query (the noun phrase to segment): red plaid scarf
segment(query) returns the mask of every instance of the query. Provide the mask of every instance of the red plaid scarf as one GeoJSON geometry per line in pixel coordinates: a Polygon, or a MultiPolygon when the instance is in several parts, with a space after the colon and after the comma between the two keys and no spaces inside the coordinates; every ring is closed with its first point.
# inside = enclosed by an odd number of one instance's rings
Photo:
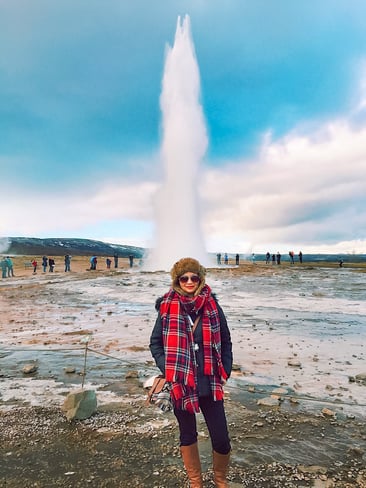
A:
{"type": "Polygon", "coordinates": [[[182,296],[172,289],[164,296],[160,306],[160,313],[162,320],[163,340],[165,355],[165,374],[166,380],[172,383],[171,395],[176,408],[182,409],[191,412],[199,412],[194,346],[192,327],[184,307],[186,305],[193,307],[191,311],[197,315],[202,315],[204,366],[204,374],[209,376],[214,400],[221,400],[223,396],[222,380],[227,380],[227,375],[222,365],[221,353],[220,319],[215,300],[211,294],[211,289],[206,284],[198,296],[192,297],[182,296]]]}

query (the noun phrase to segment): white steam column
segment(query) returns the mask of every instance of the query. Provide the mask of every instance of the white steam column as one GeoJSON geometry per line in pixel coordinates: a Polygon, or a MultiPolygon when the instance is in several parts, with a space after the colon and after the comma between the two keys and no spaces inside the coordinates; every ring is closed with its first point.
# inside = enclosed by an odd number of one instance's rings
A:
{"type": "Polygon", "coordinates": [[[200,183],[199,176],[200,162],[206,151],[208,142],[203,112],[200,102],[200,76],[191,34],[189,17],[185,16],[182,23],[179,16],[173,48],[168,45],[167,49],[160,102],[162,113],[162,123],[163,135],[161,153],[164,172],[162,185],[156,197],[156,227],[155,244],[148,259],[147,267],[157,270],[169,270],[175,261],[183,257],[194,257],[204,264],[209,264],[201,228],[198,189],[200,183]]]}

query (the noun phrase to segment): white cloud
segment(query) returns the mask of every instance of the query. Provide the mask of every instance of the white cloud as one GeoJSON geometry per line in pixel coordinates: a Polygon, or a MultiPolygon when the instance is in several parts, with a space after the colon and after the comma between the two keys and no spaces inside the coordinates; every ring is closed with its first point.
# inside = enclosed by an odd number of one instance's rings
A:
{"type": "Polygon", "coordinates": [[[260,251],[279,246],[300,246],[304,249],[323,245],[329,249],[342,242],[342,248],[349,246],[348,251],[354,250],[353,245],[366,250],[361,241],[365,238],[366,216],[364,211],[366,203],[365,189],[366,173],[366,127],[354,131],[343,119],[328,124],[312,134],[305,136],[293,132],[275,143],[267,136],[257,159],[230,164],[218,169],[207,169],[202,194],[205,205],[205,227],[212,240],[236,241],[237,249],[250,248],[260,251]]]}
{"type": "Polygon", "coordinates": [[[152,219],[151,199],[156,190],[156,184],[144,181],[132,183],[125,180],[117,181],[102,186],[94,193],[88,194],[84,191],[80,193],[66,194],[58,193],[52,196],[48,193],[43,196],[38,194],[32,197],[22,194],[7,195],[6,199],[0,200],[0,206],[12,210],[3,212],[0,225],[0,235],[11,236],[21,235],[34,236],[47,233],[50,237],[75,231],[82,229],[88,226],[97,228],[101,221],[131,219],[152,219]]]}

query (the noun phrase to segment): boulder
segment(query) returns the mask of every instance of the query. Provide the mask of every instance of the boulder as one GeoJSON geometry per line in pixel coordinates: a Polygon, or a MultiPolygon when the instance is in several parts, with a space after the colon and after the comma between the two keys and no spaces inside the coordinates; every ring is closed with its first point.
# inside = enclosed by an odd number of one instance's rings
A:
{"type": "Polygon", "coordinates": [[[97,401],[96,394],[95,390],[78,389],[68,394],[62,406],[63,411],[68,420],[76,419],[81,420],[86,419],[92,416],[97,410],[97,401]]]}
{"type": "Polygon", "coordinates": [[[30,374],[35,373],[38,369],[38,368],[37,364],[33,363],[29,364],[26,364],[23,368],[22,370],[24,374],[30,374]]]}

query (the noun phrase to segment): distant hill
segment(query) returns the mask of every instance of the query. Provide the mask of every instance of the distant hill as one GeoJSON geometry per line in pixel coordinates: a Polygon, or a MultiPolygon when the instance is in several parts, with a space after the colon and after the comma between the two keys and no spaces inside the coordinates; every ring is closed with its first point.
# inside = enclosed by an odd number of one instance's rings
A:
{"type": "Polygon", "coordinates": [[[112,244],[94,240],[73,238],[69,239],[63,238],[45,238],[45,239],[25,237],[7,237],[0,239],[0,252],[7,253],[14,255],[63,255],[68,254],[76,256],[77,255],[90,256],[94,255],[101,256],[112,256],[117,252],[119,257],[127,257],[132,254],[135,258],[141,258],[145,252],[144,248],[125,245],[112,244]]]}

